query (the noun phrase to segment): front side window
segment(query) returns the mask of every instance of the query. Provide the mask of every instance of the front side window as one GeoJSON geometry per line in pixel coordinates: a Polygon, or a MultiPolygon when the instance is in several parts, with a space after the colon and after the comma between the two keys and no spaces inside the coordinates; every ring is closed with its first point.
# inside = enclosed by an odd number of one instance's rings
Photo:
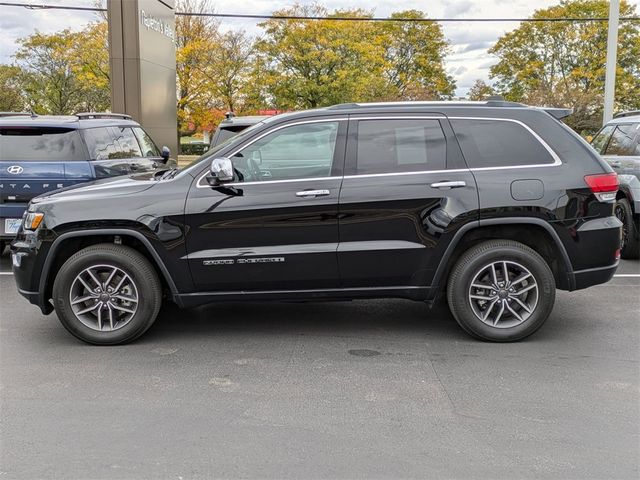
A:
{"type": "Polygon", "coordinates": [[[446,140],[439,121],[434,119],[398,119],[396,120],[362,120],[358,122],[356,163],[357,167],[357,174],[369,174],[434,170],[444,169],[446,165],[446,140]]]}
{"type": "Polygon", "coordinates": [[[59,161],[86,160],[86,154],[82,145],[81,137],[76,129],[56,128],[35,128],[31,127],[15,128],[8,128],[0,128],[0,161],[59,161]]]}
{"type": "Polygon", "coordinates": [[[640,155],[640,145],[638,141],[640,133],[639,129],[640,123],[635,124],[621,124],[616,127],[606,148],[604,155],[619,156],[629,156],[640,155]]]}
{"type": "Polygon", "coordinates": [[[160,153],[157,147],[151,138],[142,128],[138,127],[134,127],[133,131],[139,143],[144,157],[160,157],[160,153]]]}
{"type": "Polygon", "coordinates": [[[599,153],[603,154],[615,127],[612,125],[606,125],[595,135],[591,142],[592,147],[599,153]]]}
{"type": "Polygon", "coordinates": [[[522,125],[514,122],[489,119],[452,119],[451,123],[469,168],[506,167],[549,164],[555,163],[550,153],[538,139],[522,125]]]}
{"type": "Polygon", "coordinates": [[[336,143],[339,122],[318,122],[285,127],[263,137],[243,149],[233,156],[232,160],[239,181],[260,181],[294,179],[330,176],[336,143]]]}
{"type": "Polygon", "coordinates": [[[137,140],[131,128],[127,127],[112,127],[116,136],[116,140],[120,146],[119,151],[120,158],[137,158],[143,156],[137,140]]]}

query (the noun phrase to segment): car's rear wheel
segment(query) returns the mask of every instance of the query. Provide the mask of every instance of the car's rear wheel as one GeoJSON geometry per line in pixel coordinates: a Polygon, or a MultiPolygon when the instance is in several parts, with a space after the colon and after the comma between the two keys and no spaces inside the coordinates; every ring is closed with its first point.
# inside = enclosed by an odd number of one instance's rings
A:
{"type": "Polygon", "coordinates": [[[456,263],[449,277],[447,289],[447,297],[451,312],[458,323],[467,333],[484,340],[500,342],[516,341],[531,335],[541,327],[548,317],[553,307],[555,299],[555,279],[547,263],[537,252],[518,242],[507,240],[491,240],[476,245],[465,252],[456,263]]]}
{"type": "Polygon", "coordinates": [[[621,247],[621,257],[624,259],[637,259],[640,255],[640,239],[636,234],[633,221],[633,213],[630,204],[626,198],[621,198],[617,200],[614,211],[615,215],[623,224],[622,228],[621,247]]]}
{"type": "Polygon", "coordinates": [[[64,327],[72,334],[86,342],[98,345],[115,345],[129,342],[139,337],[153,324],[161,306],[162,298],[161,284],[154,268],[144,256],[132,248],[120,245],[108,244],[100,244],[88,247],[76,253],[65,262],[56,276],[53,288],[53,297],[56,313],[64,327]]]}

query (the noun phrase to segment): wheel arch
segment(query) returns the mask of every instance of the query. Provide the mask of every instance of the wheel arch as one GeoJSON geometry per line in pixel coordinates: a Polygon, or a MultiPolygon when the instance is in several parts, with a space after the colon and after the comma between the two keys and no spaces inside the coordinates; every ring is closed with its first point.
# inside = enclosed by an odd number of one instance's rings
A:
{"type": "Polygon", "coordinates": [[[159,255],[148,238],[139,231],[123,228],[110,228],[108,229],[94,229],[83,231],[72,231],[63,233],[54,240],[43,264],[38,290],[40,298],[39,305],[44,306],[43,311],[53,308],[49,301],[56,273],[62,265],[76,250],[72,250],[69,255],[56,256],[57,252],[76,246],[83,248],[87,246],[102,243],[113,243],[117,236],[126,240],[122,243],[136,249],[149,260],[158,273],[164,286],[170,291],[172,299],[176,304],[180,302],[177,288],[170,274],[159,255]]]}
{"type": "Polygon", "coordinates": [[[557,288],[570,291],[575,289],[575,278],[572,265],[568,254],[557,233],[549,223],[541,219],[533,217],[511,217],[505,218],[480,220],[476,222],[465,224],[454,235],[437,267],[431,286],[429,300],[433,301],[444,289],[449,272],[462,253],[472,246],[485,240],[496,239],[510,239],[525,244],[540,254],[550,266],[554,274],[557,288]],[[523,231],[527,231],[527,235],[522,235],[523,231]]]}

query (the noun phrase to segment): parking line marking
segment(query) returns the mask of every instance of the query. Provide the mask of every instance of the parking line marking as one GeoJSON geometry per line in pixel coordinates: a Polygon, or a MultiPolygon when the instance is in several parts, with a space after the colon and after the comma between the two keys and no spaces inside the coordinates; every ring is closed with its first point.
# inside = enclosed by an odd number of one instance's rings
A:
{"type": "Polygon", "coordinates": [[[640,276],[640,274],[614,274],[614,277],[625,278],[639,278],[640,276]]]}
{"type": "Polygon", "coordinates": [[[0,275],[13,275],[13,272],[7,271],[0,271],[0,275]]]}

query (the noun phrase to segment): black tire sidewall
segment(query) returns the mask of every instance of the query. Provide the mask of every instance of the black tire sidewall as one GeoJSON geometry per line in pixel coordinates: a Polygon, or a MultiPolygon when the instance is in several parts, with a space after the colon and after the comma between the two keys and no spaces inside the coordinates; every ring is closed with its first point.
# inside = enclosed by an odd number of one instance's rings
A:
{"type": "Polygon", "coordinates": [[[527,337],[539,329],[545,322],[553,308],[556,287],[553,275],[545,261],[538,255],[528,251],[527,247],[521,248],[510,246],[500,246],[482,251],[478,249],[470,253],[466,259],[461,259],[460,264],[464,263],[464,269],[459,272],[450,292],[449,299],[450,306],[455,318],[463,329],[474,336],[483,340],[503,342],[514,341],[527,337]],[[507,328],[499,328],[488,325],[477,318],[470,305],[468,295],[471,282],[477,273],[484,267],[493,262],[502,260],[511,261],[521,264],[531,272],[538,284],[539,294],[538,303],[532,315],[522,324],[507,328]]]}
{"type": "Polygon", "coordinates": [[[124,343],[131,341],[143,334],[153,322],[158,312],[161,301],[161,296],[158,287],[158,281],[154,271],[148,272],[152,267],[145,268],[146,259],[136,252],[126,251],[127,255],[105,249],[101,251],[89,248],[86,252],[82,251],[75,255],[62,266],[55,279],[53,291],[53,302],[58,317],[63,326],[76,337],[86,342],[98,345],[112,345],[124,343]],[[107,331],[99,332],[84,325],[75,315],[70,304],[69,291],[74,280],[79,273],[90,266],[104,264],[112,265],[121,269],[132,279],[136,286],[139,300],[137,311],[132,319],[124,326],[112,332],[107,331]]]}
{"type": "Polygon", "coordinates": [[[636,229],[634,223],[632,210],[627,198],[619,198],[616,203],[616,207],[620,207],[624,213],[624,219],[623,221],[627,229],[626,245],[621,250],[621,257],[625,259],[634,259],[638,258],[640,251],[640,239],[636,234],[636,229]]]}

